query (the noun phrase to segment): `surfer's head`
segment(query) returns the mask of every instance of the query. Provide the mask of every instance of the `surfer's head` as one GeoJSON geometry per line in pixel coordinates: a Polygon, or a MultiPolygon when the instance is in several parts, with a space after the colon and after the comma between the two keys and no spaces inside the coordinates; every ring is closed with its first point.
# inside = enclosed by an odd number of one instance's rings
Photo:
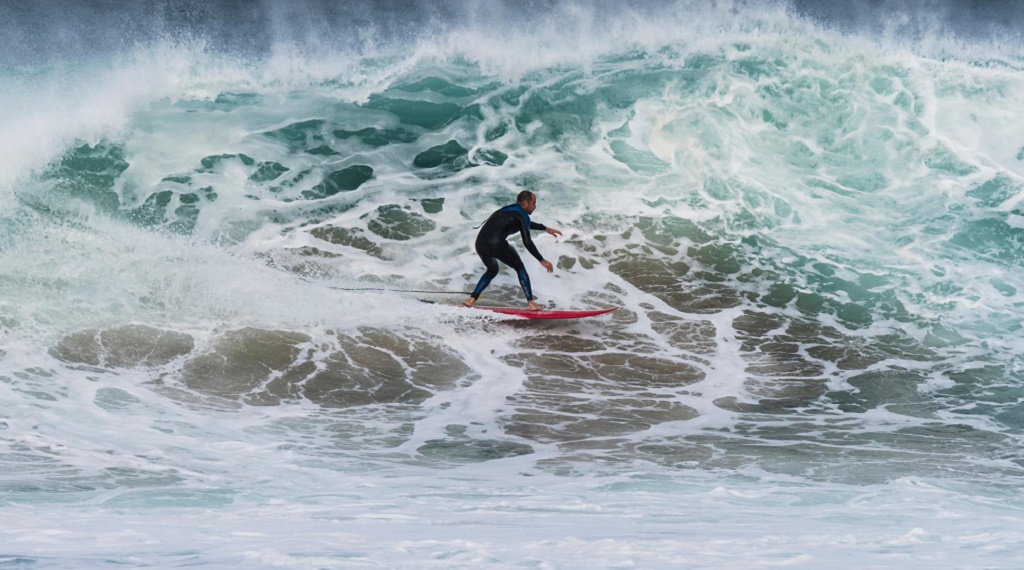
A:
{"type": "Polygon", "coordinates": [[[536,208],[536,195],[532,192],[524,190],[519,193],[516,200],[519,205],[522,206],[528,215],[533,213],[536,208]]]}

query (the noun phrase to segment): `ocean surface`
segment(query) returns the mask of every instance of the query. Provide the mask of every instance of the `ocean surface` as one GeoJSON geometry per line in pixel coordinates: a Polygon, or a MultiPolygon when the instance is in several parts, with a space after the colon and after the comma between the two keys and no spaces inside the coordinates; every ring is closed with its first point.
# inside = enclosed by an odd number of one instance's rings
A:
{"type": "MultiPolygon", "coordinates": [[[[1012,4],[745,2],[203,2],[152,1],[0,3],[0,432],[0,568],[1019,568],[1024,558],[1024,120],[1024,11],[1012,4]],[[546,273],[519,244],[542,307],[620,309],[604,317],[536,323],[461,307],[483,269],[472,248],[477,226],[524,188],[539,196],[533,219],[565,233],[534,238],[556,272],[546,273]]],[[[505,267],[479,304],[525,306],[513,273],[505,267]]]]}

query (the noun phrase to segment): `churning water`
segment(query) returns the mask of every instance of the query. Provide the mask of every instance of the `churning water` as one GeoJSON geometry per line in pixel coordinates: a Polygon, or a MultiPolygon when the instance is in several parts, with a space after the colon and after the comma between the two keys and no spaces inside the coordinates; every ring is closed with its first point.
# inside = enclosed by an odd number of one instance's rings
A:
{"type": "MultiPolygon", "coordinates": [[[[201,3],[168,1],[119,6],[7,5],[0,90],[0,567],[495,567],[1014,567],[1024,557],[1024,336],[1024,61],[1019,40],[984,32],[983,19],[950,33],[935,2],[858,24],[852,13],[817,15],[805,6],[687,2],[634,6],[545,2],[459,4],[201,3]],[[545,324],[491,316],[458,305],[483,270],[472,248],[476,226],[525,188],[540,197],[535,219],[566,234],[535,237],[554,274],[525,256],[541,305],[560,308],[623,307],[607,317],[545,324]]],[[[525,305],[513,274],[506,267],[480,304],[525,305]]]]}

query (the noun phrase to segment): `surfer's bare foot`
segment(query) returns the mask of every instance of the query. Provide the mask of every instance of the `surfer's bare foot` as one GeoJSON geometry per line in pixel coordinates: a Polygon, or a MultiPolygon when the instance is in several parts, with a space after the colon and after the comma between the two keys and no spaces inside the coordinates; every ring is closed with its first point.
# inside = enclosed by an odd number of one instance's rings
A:
{"type": "Polygon", "coordinates": [[[473,305],[476,301],[476,299],[472,297],[471,297],[464,301],[464,305],[467,307],[472,307],[473,305]]]}
{"type": "Polygon", "coordinates": [[[528,305],[530,310],[533,311],[540,311],[541,307],[537,305],[536,301],[530,300],[528,305]]]}

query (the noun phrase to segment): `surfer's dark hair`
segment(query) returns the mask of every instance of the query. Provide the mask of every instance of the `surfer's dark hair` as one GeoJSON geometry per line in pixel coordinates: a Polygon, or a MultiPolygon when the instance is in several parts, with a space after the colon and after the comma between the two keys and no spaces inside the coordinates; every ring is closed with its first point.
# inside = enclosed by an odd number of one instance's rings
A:
{"type": "Polygon", "coordinates": [[[523,203],[531,199],[535,198],[535,194],[531,191],[523,190],[517,195],[516,202],[519,203],[523,203]]]}

